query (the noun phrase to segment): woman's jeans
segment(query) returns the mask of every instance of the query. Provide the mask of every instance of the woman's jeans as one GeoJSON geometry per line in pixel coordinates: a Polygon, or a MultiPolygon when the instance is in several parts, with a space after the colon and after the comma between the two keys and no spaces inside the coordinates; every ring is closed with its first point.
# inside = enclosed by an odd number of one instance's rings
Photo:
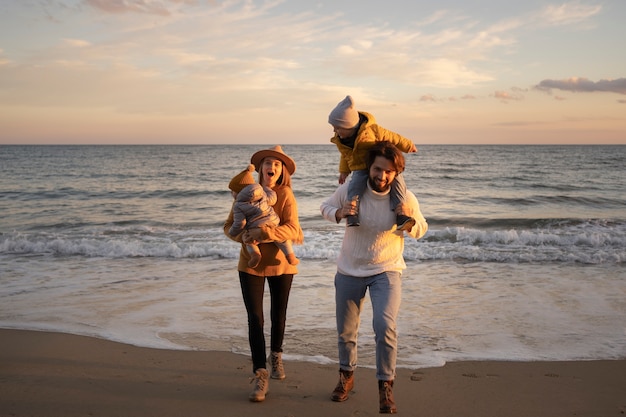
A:
{"type": "MultiPolygon", "coordinates": [[[[248,333],[254,372],[260,368],[266,368],[266,346],[264,332],[264,319],[263,300],[265,285],[265,277],[252,275],[239,271],[239,275],[243,298],[248,318],[248,333]]],[[[288,300],[294,274],[286,274],[279,276],[267,277],[270,293],[270,300],[271,336],[270,347],[272,352],[282,352],[282,347],[284,335],[288,300]]]]}
{"type": "Polygon", "coordinates": [[[340,369],[353,372],[357,364],[357,341],[360,322],[360,315],[367,290],[369,290],[373,311],[373,327],[375,334],[377,379],[386,381],[393,380],[395,376],[397,353],[397,332],[396,321],[401,301],[401,272],[391,271],[368,277],[356,277],[344,275],[338,272],[335,277],[336,301],[336,314],[338,337],[338,346],[340,369]]]}

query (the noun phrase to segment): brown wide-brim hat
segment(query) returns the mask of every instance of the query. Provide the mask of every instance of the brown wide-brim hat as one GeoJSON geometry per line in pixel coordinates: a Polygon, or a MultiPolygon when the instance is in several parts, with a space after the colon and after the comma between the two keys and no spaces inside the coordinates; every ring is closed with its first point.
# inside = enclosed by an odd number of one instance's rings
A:
{"type": "Polygon", "coordinates": [[[259,171],[261,162],[264,158],[269,157],[273,157],[281,160],[286,168],[290,175],[293,175],[296,169],[296,165],[293,159],[286,155],[279,144],[269,149],[261,150],[255,153],[251,158],[251,162],[255,167],[256,171],[259,171]]]}

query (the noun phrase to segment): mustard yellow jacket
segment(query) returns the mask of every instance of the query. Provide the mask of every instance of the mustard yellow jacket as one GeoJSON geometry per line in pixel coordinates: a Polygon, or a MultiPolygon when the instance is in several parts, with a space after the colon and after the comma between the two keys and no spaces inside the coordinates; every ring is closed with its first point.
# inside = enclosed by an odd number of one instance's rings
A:
{"type": "MultiPolygon", "coordinates": [[[[231,239],[242,243],[238,266],[238,270],[253,275],[266,277],[298,273],[297,267],[289,264],[281,250],[273,243],[260,243],[259,247],[262,256],[261,261],[256,268],[247,267],[250,256],[242,241],[242,234],[232,238],[228,232],[234,222],[234,213],[232,207],[224,226],[224,233],[231,239]]],[[[279,241],[291,240],[295,244],[300,244],[304,241],[303,232],[299,222],[297,205],[295,197],[291,188],[283,185],[279,185],[273,188],[277,195],[277,203],[272,207],[281,220],[278,227],[262,228],[264,239],[279,241]]]]}
{"type": "Polygon", "coordinates": [[[340,138],[336,135],[329,140],[336,145],[340,153],[339,173],[349,173],[353,171],[363,170],[367,169],[366,164],[367,153],[376,141],[388,141],[394,144],[400,150],[404,152],[409,152],[413,145],[412,141],[396,133],[386,129],[378,125],[373,115],[366,112],[359,111],[360,114],[366,117],[367,121],[360,125],[353,149],[341,143],[340,138]]]}

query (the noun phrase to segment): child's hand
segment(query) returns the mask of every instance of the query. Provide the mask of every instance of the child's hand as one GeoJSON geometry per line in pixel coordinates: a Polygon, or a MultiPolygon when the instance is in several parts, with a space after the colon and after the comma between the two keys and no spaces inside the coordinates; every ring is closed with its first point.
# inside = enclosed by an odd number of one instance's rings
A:
{"type": "Polygon", "coordinates": [[[396,206],[395,210],[395,214],[398,215],[404,215],[409,217],[413,217],[413,210],[411,206],[407,204],[406,204],[401,203],[396,206]]]}
{"type": "Polygon", "coordinates": [[[417,149],[415,144],[412,144],[411,148],[409,149],[408,153],[413,153],[417,152],[417,149]]]}
{"type": "Polygon", "coordinates": [[[339,184],[344,184],[349,174],[350,173],[342,173],[344,172],[340,173],[338,180],[339,184]]]}

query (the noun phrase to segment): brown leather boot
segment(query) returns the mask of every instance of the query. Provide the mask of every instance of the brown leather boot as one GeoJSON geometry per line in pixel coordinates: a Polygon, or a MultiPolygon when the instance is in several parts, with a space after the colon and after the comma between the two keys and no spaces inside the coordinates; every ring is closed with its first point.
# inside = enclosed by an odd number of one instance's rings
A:
{"type": "Polygon", "coordinates": [[[392,390],[393,386],[393,380],[389,381],[378,380],[379,390],[379,412],[383,414],[393,414],[397,413],[397,409],[395,403],[392,390]]]}
{"type": "Polygon", "coordinates": [[[334,390],[331,395],[331,400],[338,402],[342,402],[347,400],[349,392],[353,389],[354,384],[354,380],[353,371],[349,371],[339,370],[339,380],[334,390]]]}

